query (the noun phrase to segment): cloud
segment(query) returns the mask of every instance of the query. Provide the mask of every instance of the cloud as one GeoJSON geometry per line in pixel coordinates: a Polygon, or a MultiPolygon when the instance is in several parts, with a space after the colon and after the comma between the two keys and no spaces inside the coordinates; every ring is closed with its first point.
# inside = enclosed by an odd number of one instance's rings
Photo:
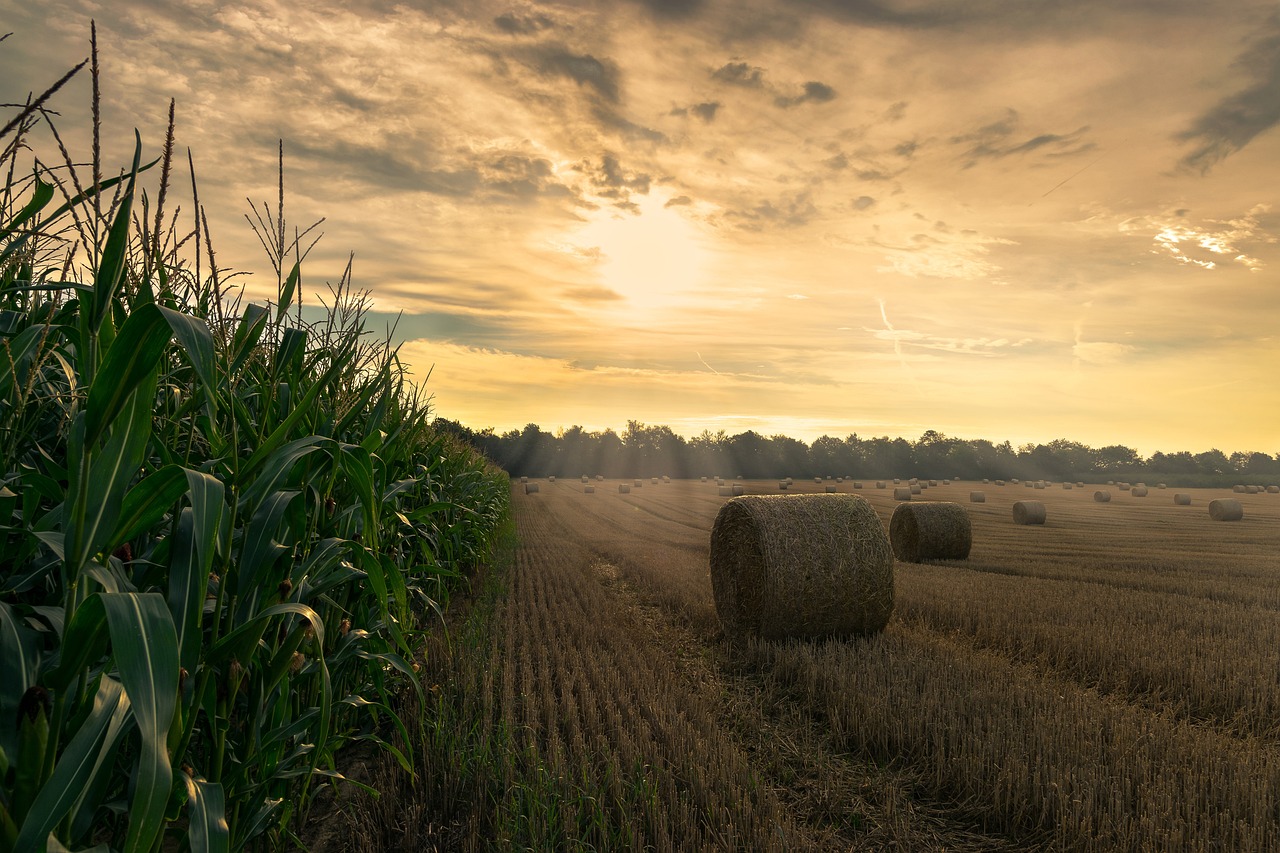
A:
{"type": "Polygon", "coordinates": [[[785,109],[807,103],[825,103],[834,100],[837,95],[833,87],[817,81],[809,81],[804,84],[801,95],[789,96],[780,95],[775,98],[775,105],[785,109]]]}
{"type": "Polygon", "coordinates": [[[729,62],[712,72],[711,77],[718,81],[741,87],[758,89],[764,87],[764,69],[750,65],[744,61],[729,62]]]}
{"type": "Polygon", "coordinates": [[[1153,253],[1169,255],[1182,264],[1212,270],[1224,263],[1239,264],[1255,272],[1263,268],[1262,261],[1244,251],[1242,245],[1249,243],[1276,243],[1277,238],[1263,230],[1259,218],[1270,210],[1269,205],[1257,205],[1243,216],[1228,220],[1207,220],[1199,224],[1189,223],[1183,209],[1170,216],[1135,217],[1119,223],[1121,233],[1149,234],[1155,244],[1153,253]]]}
{"type": "Polygon", "coordinates": [[[615,200],[621,206],[631,205],[629,200],[632,193],[647,195],[651,187],[652,179],[649,174],[642,172],[630,172],[624,169],[616,156],[610,153],[602,155],[599,167],[589,164],[582,164],[578,169],[586,174],[593,187],[594,194],[600,197],[615,200]]]}
{"type": "MultiPolygon", "coordinates": [[[[1028,137],[1016,136],[1020,123],[1019,113],[1009,107],[1000,119],[983,126],[972,132],[951,137],[949,141],[955,145],[966,146],[961,157],[966,160],[965,169],[974,166],[981,160],[993,160],[1042,150],[1046,156],[1057,157],[1076,155],[1092,150],[1096,147],[1094,143],[1081,141],[1090,127],[1085,126],[1067,134],[1043,133],[1028,137]]],[[[914,154],[914,146],[909,150],[914,154]]]]}
{"type": "Polygon", "coordinates": [[[686,195],[681,195],[670,198],[664,205],[664,208],[692,205],[692,199],[686,195]]]}
{"type": "Polygon", "coordinates": [[[692,113],[703,121],[709,123],[714,120],[721,105],[719,102],[705,102],[694,105],[689,108],[692,113]]]}
{"type": "Polygon", "coordinates": [[[1001,267],[987,259],[990,245],[1010,245],[1014,242],[1005,238],[987,237],[970,230],[954,234],[935,225],[934,234],[916,233],[906,242],[888,243],[873,239],[870,244],[887,252],[888,265],[878,267],[876,272],[893,272],[910,277],[975,280],[986,277],[1000,271],[1001,267]]]}
{"type": "Polygon", "coordinates": [[[1272,32],[1249,47],[1233,64],[1253,79],[1250,84],[1222,100],[1197,118],[1188,129],[1176,137],[1181,141],[1198,143],[1194,149],[1180,160],[1180,167],[1205,174],[1227,157],[1245,147],[1256,137],[1280,124],[1280,48],[1280,15],[1272,18],[1272,32]]]}
{"type": "Polygon", "coordinates": [[[1134,345],[1112,342],[1082,342],[1077,340],[1072,349],[1073,356],[1081,361],[1097,365],[1111,364],[1121,361],[1126,356],[1138,350],[1134,345]]]}
{"type": "Polygon", "coordinates": [[[569,79],[581,86],[587,86],[594,90],[609,103],[617,103],[620,98],[619,84],[620,72],[616,64],[610,60],[601,60],[590,54],[575,53],[562,44],[537,45],[528,52],[533,65],[544,76],[556,76],[569,79]]]}
{"type": "Polygon", "coordinates": [[[565,296],[576,301],[593,303],[619,301],[625,297],[610,288],[599,286],[582,286],[580,287],[570,288],[564,291],[565,296]]]}
{"type": "Polygon", "coordinates": [[[852,203],[853,210],[864,211],[873,206],[876,202],[876,200],[870,196],[862,195],[855,199],[852,203]]]}
{"type": "Polygon", "coordinates": [[[812,200],[809,192],[805,191],[780,198],[776,203],[767,199],[746,210],[729,210],[726,216],[738,222],[742,229],[756,231],[771,227],[799,227],[806,224],[817,215],[818,210],[812,200]]]}
{"type": "Polygon", "coordinates": [[[513,35],[532,35],[556,27],[555,21],[545,14],[518,14],[514,12],[507,12],[492,19],[494,25],[503,32],[513,35]]]}

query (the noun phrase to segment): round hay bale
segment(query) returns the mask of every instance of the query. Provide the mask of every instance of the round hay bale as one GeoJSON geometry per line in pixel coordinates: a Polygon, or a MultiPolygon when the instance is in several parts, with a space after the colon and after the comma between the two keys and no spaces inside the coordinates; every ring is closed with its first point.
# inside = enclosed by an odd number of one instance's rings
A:
{"type": "Polygon", "coordinates": [[[1132,487],[1130,483],[1126,482],[1122,482],[1118,484],[1118,488],[1123,491],[1129,491],[1132,487]]]}
{"type": "Polygon", "coordinates": [[[1106,485],[1110,486],[1114,486],[1116,481],[1112,480],[1108,480],[1106,484],[1106,485]]]}
{"type": "Polygon", "coordinates": [[[864,499],[851,495],[748,496],[724,503],[711,532],[710,569],[716,610],[727,634],[733,636],[756,635],[769,639],[862,635],[883,631],[893,609],[893,557],[888,537],[874,509],[864,499]]]}
{"type": "Polygon", "coordinates": [[[631,490],[631,485],[623,483],[618,485],[618,492],[621,494],[629,494],[631,490]]]}
{"type": "Polygon", "coordinates": [[[595,494],[595,487],[592,485],[585,485],[583,490],[584,494],[595,494]]]}
{"type": "Polygon", "coordinates": [[[825,479],[827,480],[831,480],[833,479],[832,475],[826,475],[825,479]]]}
{"type": "Polygon", "coordinates": [[[1235,493],[1246,493],[1246,487],[1241,484],[1237,484],[1232,487],[1232,491],[1235,493]]]}
{"type": "Polygon", "coordinates": [[[895,485],[900,484],[901,480],[898,478],[893,478],[893,482],[895,485]]]}
{"type": "Polygon", "coordinates": [[[995,483],[996,486],[1001,487],[1005,486],[1005,480],[1001,480],[997,479],[995,483]]]}
{"type": "Polygon", "coordinates": [[[705,475],[700,478],[700,482],[705,483],[709,480],[708,479],[705,475]]]}
{"type": "Polygon", "coordinates": [[[794,484],[794,481],[792,477],[788,477],[787,476],[786,481],[789,486],[794,484]]]}
{"type": "Polygon", "coordinates": [[[633,482],[633,486],[637,488],[642,488],[644,484],[642,479],[636,478],[633,482]]]}
{"type": "Polygon", "coordinates": [[[659,483],[659,478],[657,477],[652,477],[651,480],[651,484],[655,484],[659,483]]]}
{"type": "Polygon", "coordinates": [[[820,477],[815,476],[813,479],[815,484],[821,484],[822,482],[822,478],[820,477]]]}
{"type": "Polygon", "coordinates": [[[539,492],[539,484],[535,483],[525,483],[524,488],[525,494],[531,494],[539,492]]]}
{"type": "Polygon", "coordinates": [[[1267,485],[1266,492],[1270,494],[1276,494],[1280,493],[1280,485],[1267,485]]]}
{"type": "Polygon", "coordinates": [[[669,484],[671,481],[671,479],[669,475],[664,475],[662,478],[662,482],[665,484],[669,484]]]}
{"type": "Polygon", "coordinates": [[[887,487],[886,481],[881,480],[876,482],[876,489],[886,489],[887,487]]]}
{"type": "Polygon", "coordinates": [[[1035,484],[1031,481],[1025,481],[1023,484],[1025,488],[1034,488],[1035,484]]]}
{"type": "Polygon", "coordinates": [[[1063,490],[1071,490],[1075,487],[1072,483],[1064,481],[1061,485],[1063,490]]]}
{"type": "Polygon", "coordinates": [[[1250,485],[1246,487],[1246,494],[1257,494],[1262,491],[1261,487],[1254,485],[1250,485]]]}
{"type": "Polygon", "coordinates": [[[733,496],[733,491],[732,487],[728,486],[718,486],[718,496],[727,497],[733,496]]]}
{"type": "Polygon", "coordinates": [[[909,485],[909,490],[912,495],[922,494],[921,486],[917,484],[909,485]]]}
{"type": "Polygon", "coordinates": [[[1167,488],[1167,484],[1165,483],[1158,483],[1157,485],[1157,489],[1159,489],[1163,490],[1167,488]]]}
{"type": "Polygon", "coordinates": [[[889,534],[893,552],[899,560],[917,563],[927,559],[967,559],[972,546],[972,529],[968,514],[961,505],[951,502],[934,501],[922,503],[905,503],[897,506],[890,520],[889,534]]]}
{"type": "Polygon", "coordinates": [[[863,483],[860,481],[853,481],[853,489],[863,489],[863,483]]]}
{"type": "Polygon", "coordinates": [[[722,478],[717,478],[716,481],[717,486],[724,486],[726,481],[722,478]]]}
{"type": "Polygon", "coordinates": [[[1014,484],[1018,484],[1020,481],[1016,478],[1012,478],[1010,482],[1014,484]]]}
{"type": "Polygon", "coordinates": [[[949,479],[945,479],[942,481],[944,486],[945,485],[949,485],[951,484],[951,480],[949,479]]]}
{"type": "Polygon", "coordinates": [[[1094,492],[1093,498],[1095,502],[1110,502],[1112,498],[1111,492],[1103,490],[1099,490],[1094,492]]]}
{"type": "Polygon", "coordinates": [[[970,502],[979,503],[986,503],[986,498],[985,493],[980,491],[970,491],[970,502]]]}
{"type": "Polygon", "coordinates": [[[1083,481],[1078,481],[1075,483],[1075,487],[1083,489],[1085,485],[1083,481]]]}
{"type": "Polygon", "coordinates": [[[597,482],[602,482],[606,478],[602,475],[597,474],[596,477],[597,482]]]}
{"type": "Polygon", "coordinates": [[[986,478],[985,477],[982,481],[983,484],[990,484],[990,480],[986,478]]]}
{"type": "Polygon", "coordinates": [[[745,493],[745,488],[743,485],[734,483],[731,487],[731,494],[734,496],[743,496],[745,493]]]}
{"type": "Polygon", "coordinates": [[[1144,497],[1148,496],[1149,491],[1146,486],[1134,486],[1130,491],[1131,496],[1136,497],[1144,497]]]}
{"type": "Polygon", "coordinates": [[[896,501],[912,501],[912,489],[908,487],[903,488],[895,488],[893,491],[893,496],[896,501]]]}
{"type": "Polygon", "coordinates": [[[927,485],[930,487],[934,487],[938,486],[938,481],[933,479],[929,479],[927,485]]]}
{"type": "Polygon", "coordinates": [[[1015,524],[1024,525],[1041,525],[1045,523],[1047,515],[1045,505],[1039,501],[1016,501],[1012,508],[1012,514],[1015,524]]]}
{"type": "Polygon", "coordinates": [[[844,478],[842,477],[837,477],[836,479],[836,483],[842,483],[844,482],[844,478]]]}
{"type": "Polygon", "coordinates": [[[837,487],[833,484],[829,484],[824,487],[825,493],[836,493],[837,487]]]}
{"type": "Polygon", "coordinates": [[[554,475],[550,475],[548,479],[549,482],[553,483],[556,481],[556,477],[554,475]]]}
{"type": "Polygon", "coordinates": [[[1212,520],[1219,521],[1237,521],[1243,519],[1244,515],[1243,507],[1237,499],[1224,499],[1211,500],[1207,509],[1212,520]]]}
{"type": "Polygon", "coordinates": [[[1034,488],[1038,490],[1042,490],[1046,488],[1046,483],[1042,480],[1034,482],[1034,488]]]}
{"type": "Polygon", "coordinates": [[[520,483],[523,484],[528,483],[528,477],[526,476],[521,476],[520,479],[520,483]]]}
{"type": "Polygon", "coordinates": [[[589,477],[586,475],[582,475],[580,479],[581,479],[581,483],[585,484],[589,482],[589,477]]]}
{"type": "Polygon", "coordinates": [[[779,490],[784,491],[788,489],[788,485],[785,480],[779,482],[778,486],[779,490]]]}
{"type": "Polygon", "coordinates": [[[1190,494],[1182,493],[1174,493],[1173,502],[1175,505],[1188,506],[1192,504],[1192,499],[1190,494]]]}
{"type": "Polygon", "coordinates": [[[909,485],[918,485],[919,483],[919,479],[914,477],[909,480],[909,485]]]}

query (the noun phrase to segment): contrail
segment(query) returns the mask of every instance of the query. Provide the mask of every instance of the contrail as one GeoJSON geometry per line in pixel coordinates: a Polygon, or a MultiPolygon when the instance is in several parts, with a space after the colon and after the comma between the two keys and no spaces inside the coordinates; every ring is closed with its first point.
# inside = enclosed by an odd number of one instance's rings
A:
{"type": "Polygon", "coordinates": [[[700,354],[699,352],[695,351],[695,353],[703,365],[709,370],[717,375],[723,375],[718,371],[717,371],[706,362],[700,354]]]}
{"type": "MultiPolygon", "coordinates": [[[[1105,155],[1105,151],[1092,161],[1055,185],[1038,198],[1042,199],[1064,185],[1071,180],[1078,176],[1101,160],[1105,155]]],[[[1033,201],[1027,205],[1030,206],[1036,202],[1033,201]]]]}

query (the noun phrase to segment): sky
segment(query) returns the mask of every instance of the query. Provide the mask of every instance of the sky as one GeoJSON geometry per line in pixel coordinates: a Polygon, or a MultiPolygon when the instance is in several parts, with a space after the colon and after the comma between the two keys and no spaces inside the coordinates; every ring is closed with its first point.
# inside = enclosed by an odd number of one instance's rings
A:
{"type": "MultiPolygon", "coordinates": [[[[177,99],[177,144],[191,149],[220,264],[257,273],[241,278],[249,300],[274,294],[274,278],[244,217],[250,202],[275,199],[277,140],[284,140],[287,222],[302,228],[323,216],[323,237],[304,265],[305,284],[323,294],[354,252],[354,280],[374,301],[369,325],[381,331],[397,316],[403,356],[425,381],[439,415],[479,428],[623,428],[631,418],[691,436],[703,431],[917,437],[926,430],[1020,444],[1057,438],[1154,450],[1280,450],[1280,14],[1275,3],[1246,0],[643,0],[581,3],[135,0],[0,0],[0,101],[19,101],[88,55],[89,19],[98,22],[107,160],[125,166],[136,126],[153,156],[162,144],[169,98],[177,99]]],[[[73,144],[88,134],[88,76],[58,93],[59,128],[73,144]]]]}

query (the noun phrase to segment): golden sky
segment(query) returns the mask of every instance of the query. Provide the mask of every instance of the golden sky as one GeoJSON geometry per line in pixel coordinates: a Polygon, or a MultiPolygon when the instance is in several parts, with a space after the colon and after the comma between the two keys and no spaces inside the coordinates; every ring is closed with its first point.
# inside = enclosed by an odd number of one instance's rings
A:
{"type": "MultiPolygon", "coordinates": [[[[746,0],[550,3],[261,0],[253,3],[72,0],[0,0],[0,74],[7,102],[44,87],[87,53],[88,19],[99,22],[109,158],[124,164],[136,125],[157,151],[169,97],[177,98],[179,143],[192,149],[221,261],[241,269],[268,269],[243,218],[247,201],[274,198],[276,139],[284,138],[290,221],[303,226],[323,216],[325,236],[304,270],[315,289],[338,278],[352,250],[357,284],[372,291],[379,325],[400,312],[405,355],[428,380],[439,414],[478,427],[624,427],[628,419],[665,424],[686,436],[711,431],[916,437],[929,428],[962,438],[1128,444],[1141,450],[1280,450],[1280,209],[1280,16],[1274,3],[1245,0],[1075,0],[746,0]]],[[[84,136],[88,78],[59,94],[65,134],[84,136]]],[[[247,279],[250,298],[271,292],[263,275],[247,279]]]]}

